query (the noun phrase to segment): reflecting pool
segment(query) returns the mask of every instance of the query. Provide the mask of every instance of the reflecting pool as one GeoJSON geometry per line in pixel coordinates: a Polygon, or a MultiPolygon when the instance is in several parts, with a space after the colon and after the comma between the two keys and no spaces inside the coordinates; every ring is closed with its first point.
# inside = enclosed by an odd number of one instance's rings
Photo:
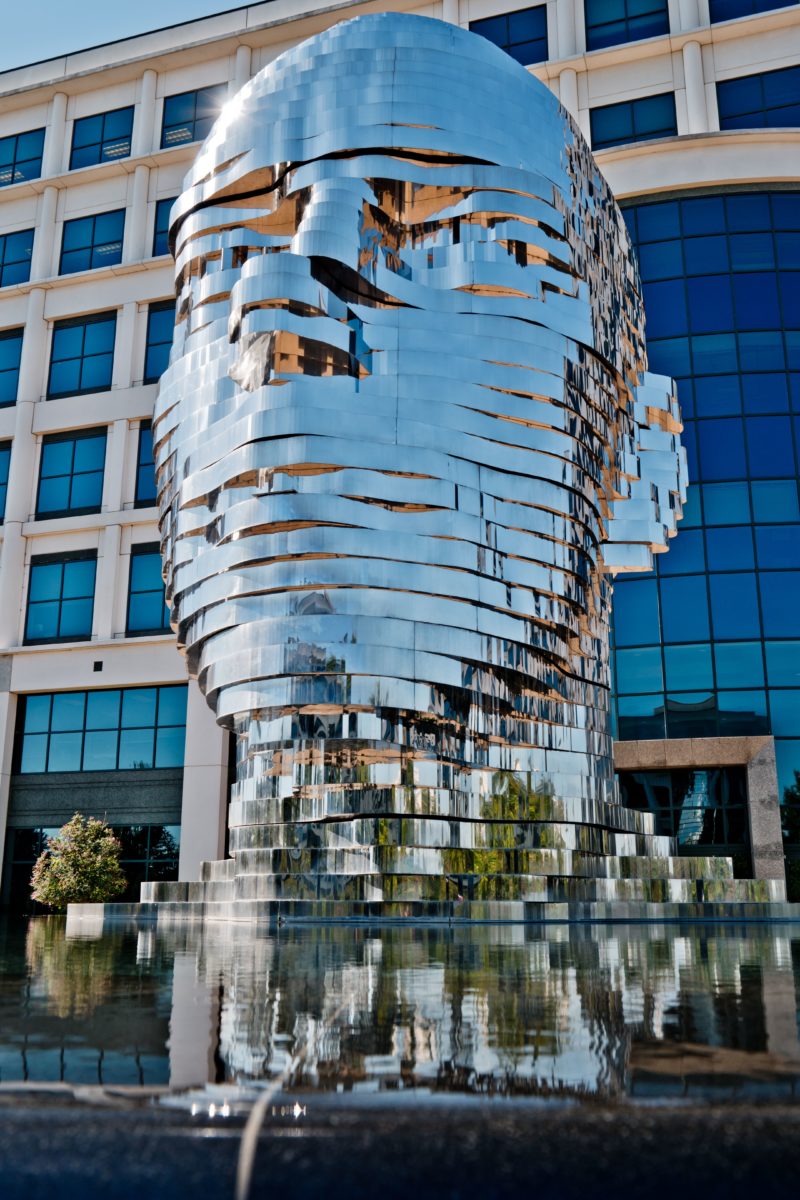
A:
{"type": "Polygon", "coordinates": [[[699,1097],[800,1099],[800,931],[790,927],[563,927],[387,928],[288,928],[263,934],[242,926],[124,929],[96,937],[68,936],[64,919],[47,917],[0,925],[0,1085],[24,1081],[182,1088],[272,1080],[291,1093],[324,1093],[371,1102],[445,1096],[656,1098],[699,1097]]]}

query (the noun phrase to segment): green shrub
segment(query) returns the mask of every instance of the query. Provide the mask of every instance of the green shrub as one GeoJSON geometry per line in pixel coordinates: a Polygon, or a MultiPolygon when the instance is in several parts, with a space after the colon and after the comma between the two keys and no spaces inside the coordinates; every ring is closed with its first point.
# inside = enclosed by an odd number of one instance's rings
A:
{"type": "Polygon", "coordinates": [[[126,889],[126,880],[119,862],[121,846],[106,822],[77,814],[59,830],[55,837],[48,838],[48,845],[35,864],[31,878],[31,894],[35,901],[62,912],[70,903],[89,902],[106,902],[121,894],[126,889]]]}

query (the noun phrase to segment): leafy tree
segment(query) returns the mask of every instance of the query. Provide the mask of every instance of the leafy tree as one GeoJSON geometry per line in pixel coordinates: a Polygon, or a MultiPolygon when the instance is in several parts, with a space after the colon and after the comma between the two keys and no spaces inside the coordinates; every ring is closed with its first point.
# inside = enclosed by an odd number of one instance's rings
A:
{"type": "Polygon", "coordinates": [[[48,838],[47,848],[35,863],[31,877],[32,899],[57,910],[64,910],[69,903],[88,902],[106,902],[121,894],[126,889],[126,880],[119,862],[121,845],[106,822],[76,813],[59,831],[55,837],[48,838]]]}

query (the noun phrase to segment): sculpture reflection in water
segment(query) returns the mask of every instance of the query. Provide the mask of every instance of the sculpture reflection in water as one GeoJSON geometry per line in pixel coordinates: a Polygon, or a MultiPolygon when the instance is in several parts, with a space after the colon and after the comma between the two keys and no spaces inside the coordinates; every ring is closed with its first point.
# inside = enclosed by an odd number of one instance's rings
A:
{"type": "Polygon", "coordinates": [[[671,841],[653,835],[652,818],[620,807],[613,776],[609,722],[609,573],[647,569],[675,531],[687,482],[679,412],[670,381],[647,375],[640,287],[622,216],[579,131],[546,87],[485,39],[427,18],[383,13],[338,25],[278,57],[229,102],[194,163],[170,218],[178,301],[173,352],[158,395],[154,437],[167,594],[180,645],[219,721],[237,735],[236,781],[229,813],[229,862],[206,865],[203,885],[144,885],[143,899],[204,901],[206,915],[257,915],[259,902],[327,902],[316,912],[433,911],[444,902],[778,899],[779,884],[737,884],[725,860],[677,859],[671,841]]]}
{"type": "MultiPolygon", "coordinates": [[[[549,1095],[669,1094],[703,1086],[727,1095],[752,1082],[771,1086],[775,1095],[800,1094],[800,1048],[796,1018],[800,980],[799,940],[758,931],[749,936],[721,928],[680,936],[651,929],[585,936],[563,929],[533,936],[521,927],[484,927],[458,931],[389,929],[355,940],[348,929],[285,930],[277,937],[254,938],[245,927],[223,929],[209,924],[202,933],[169,931],[158,938],[197,956],[195,991],[184,993],[185,1011],[173,1008],[172,1029],[194,1022],[205,1004],[219,1082],[283,1078],[285,1091],[422,1088],[438,1092],[549,1095]]],[[[181,1083],[204,1083],[210,1055],[203,1040],[195,1037],[171,1063],[181,1083]]]]}
{"type": "Polygon", "coordinates": [[[285,1091],[426,1089],[436,1093],[532,1095],[662,1095],[708,1089],[723,1097],[753,1085],[776,1097],[800,1096],[800,1050],[797,1015],[800,998],[800,939],[789,930],[703,926],[680,932],[644,926],[613,931],[555,927],[546,936],[520,925],[354,931],[348,928],[284,929],[276,936],[216,923],[117,931],[101,938],[73,937],[61,922],[38,918],[14,941],[13,930],[0,938],[0,1084],[18,1080],[163,1085],[177,1089],[217,1082],[281,1081],[285,1091]]]}

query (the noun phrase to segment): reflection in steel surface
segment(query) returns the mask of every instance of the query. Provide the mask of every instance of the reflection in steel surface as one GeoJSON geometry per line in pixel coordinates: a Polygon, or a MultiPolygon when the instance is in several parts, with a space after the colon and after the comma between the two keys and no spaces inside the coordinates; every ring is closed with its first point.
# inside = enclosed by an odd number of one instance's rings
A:
{"type": "Polygon", "coordinates": [[[613,778],[609,724],[609,573],[647,569],[674,533],[687,483],[679,411],[670,380],[647,374],[639,280],[620,212],[577,127],[546,88],[495,46],[456,27],[419,17],[382,14],[340,24],[280,56],[230,101],[197,158],[171,216],[178,305],[171,364],[161,382],[154,432],[167,594],[181,647],[219,721],[237,734],[237,775],[229,817],[231,861],[207,866],[203,886],[147,885],[143,898],[233,901],[417,902],[762,899],[768,885],[734,886],[729,863],[675,859],[671,841],[653,835],[651,818],[620,807],[613,778]]]}

